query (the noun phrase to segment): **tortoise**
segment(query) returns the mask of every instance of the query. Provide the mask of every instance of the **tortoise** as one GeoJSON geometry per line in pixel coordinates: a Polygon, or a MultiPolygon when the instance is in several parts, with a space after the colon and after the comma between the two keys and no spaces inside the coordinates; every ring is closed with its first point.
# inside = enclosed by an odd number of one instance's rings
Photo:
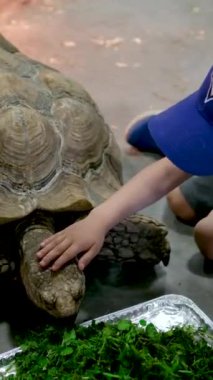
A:
{"type": "MultiPolygon", "coordinates": [[[[62,228],[87,214],[95,206],[107,198],[122,185],[122,169],[120,149],[111,130],[104,120],[94,101],[83,87],[54,69],[27,57],[1,35],[0,36],[0,211],[0,274],[12,272],[16,268],[30,300],[39,308],[44,310],[52,316],[59,318],[77,315],[81,301],[85,292],[85,274],[78,269],[77,263],[74,259],[58,272],[53,272],[49,269],[41,270],[35,255],[42,240],[62,228]]],[[[170,249],[166,237],[167,231],[164,225],[153,219],[137,214],[125,220],[109,232],[99,256],[108,260],[136,260],[149,262],[152,266],[162,261],[168,265],[170,249]]]]}

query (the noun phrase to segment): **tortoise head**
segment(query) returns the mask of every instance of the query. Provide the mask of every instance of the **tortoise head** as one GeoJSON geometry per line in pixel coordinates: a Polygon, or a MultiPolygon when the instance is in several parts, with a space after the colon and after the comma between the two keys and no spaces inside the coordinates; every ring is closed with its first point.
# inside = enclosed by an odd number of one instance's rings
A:
{"type": "Polygon", "coordinates": [[[77,314],[83,297],[85,292],[85,284],[84,275],[78,269],[76,264],[70,264],[59,272],[55,273],[51,272],[49,277],[51,280],[51,287],[45,282],[44,286],[41,286],[38,298],[34,296],[33,301],[37,300],[37,306],[42,309],[43,309],[51,315],[56,318],[63,318],[72,316],[77,314]]]}

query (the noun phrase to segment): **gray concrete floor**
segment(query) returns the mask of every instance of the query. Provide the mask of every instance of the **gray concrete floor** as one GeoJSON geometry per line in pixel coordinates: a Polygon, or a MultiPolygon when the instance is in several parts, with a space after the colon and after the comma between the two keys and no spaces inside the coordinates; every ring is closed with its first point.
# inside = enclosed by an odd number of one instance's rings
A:
{"type": "MultiPolygon", "coordinates": [[[[157,0],[116,0],[34,0],[28,2],[6,1],[0,0],[0,24],[2,33],[25,53],[34,58],[55,67],[81,83],[91,94],[99,106],[106,120],[113,129],[123,153],[124,176],[126,180],[139,170],[157,158],[149,154],[132,157],[127,155],[123,134],[126,125],[136,114],[149,109],[163,109],[192,92],[198,87],[212,63],[213,8],[212,0],[157,0]]],[[[212,287],[212,275],[206,275],[203,271],[203,260],[194,242],[191,228],[179,223],[168,209],[165,198],[142,212],[165,222],[169,230],[169,237],[172,248],[171,260],[167,269],[160,265],[150,272],[144,271],[133,266],[122,268],[117,265],[93,268],[89,276],[87,293],[78,317],[78,321],[104,314],[166,294],[182,294],[192,299],[209,317],[213,318],[212,287]]],[[[2,316],[3,303],[1,309],[0,340],[0,352],[9,349],[13,344],[9,319],[2,316]]],[[[7,303],[16,305],[13,309],[12,316],[15,320],[22,307],[21,300],[7,297],[7,292],[3,289],[7,303]]],[[[23,308],[23,316],[27,313],[23,308]]]]}

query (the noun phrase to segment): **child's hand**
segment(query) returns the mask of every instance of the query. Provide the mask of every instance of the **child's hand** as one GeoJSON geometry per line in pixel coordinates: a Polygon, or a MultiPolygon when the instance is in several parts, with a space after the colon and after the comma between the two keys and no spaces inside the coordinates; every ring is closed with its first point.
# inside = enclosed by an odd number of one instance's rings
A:
{"type": "Polygon", "coordinates": [[[55,234],[41,243],[40,249],[37,253],[37,256],[40,262],[40,267],[45,268],[51,266],[52,271],[56,271],[62,267],[66,263],[81,253],[84,253],[78,263],[79,269],[83,270],[98,253],[99,253],[104,241],[106,231],[101,224],[100,220],[95,219],[89,215],[84,219],[71,225],[65,229],[55,234]]]}

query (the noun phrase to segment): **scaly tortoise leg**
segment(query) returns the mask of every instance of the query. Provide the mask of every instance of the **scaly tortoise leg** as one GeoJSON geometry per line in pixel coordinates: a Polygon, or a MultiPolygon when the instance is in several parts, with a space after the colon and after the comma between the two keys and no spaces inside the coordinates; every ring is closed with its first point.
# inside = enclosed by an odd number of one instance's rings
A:
{"type": "Polygon", "coordinates": [[[170,255],[170,246],[168,240],[166,239],[167,231],[165,225],[154,219],[140,214],[136,214],[126,219],[125,219],[111,230],[106,237],[104,245],[98,257],[116,261],[133,261],[131,260],[141,261],[151,265],[155,265],[162,261],[165,266],[168,266],[170,255]]]}
{"type": "Polygon", "coordinates": [[[0,275],[9,275],[15,272],[15,262],[10,260],[6,256],[1,253],[0,256],[0,275]]]}
{"type": "Polygon", "coordinates": [[[7,276],[14,275],[17,268],[16,257],[17,259],[17,250],[16,243],[11,225],[7,225],[1,226],[0,237],[0,276],[7,276]]]}

